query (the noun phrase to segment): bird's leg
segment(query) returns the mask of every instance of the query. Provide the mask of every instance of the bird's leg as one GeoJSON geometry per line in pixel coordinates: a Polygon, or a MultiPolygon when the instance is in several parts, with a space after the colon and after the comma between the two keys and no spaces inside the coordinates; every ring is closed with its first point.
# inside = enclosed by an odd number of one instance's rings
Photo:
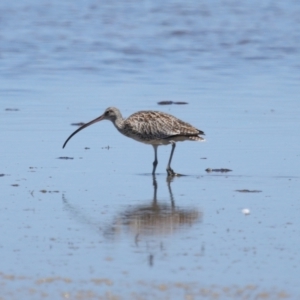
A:
{"type": "Polygon", "coordinates": [[[167,183],[170,197],[172,209],[175,209],[175,203],[174,198],[171,187],[171,183],[173,179],[173,177],[169,176],[167,178],[167,183]]]}
{"type": "Polygon", "coordinates": [[[176,144],[174,141],[172,144],[172,148],[169,160],[167,167],[167,169],[166,169],[169,177],[170,176],[176,176],[177,174],[172,170],[170,166],[171,164],[172,157],[176,146],[176,144]]]}
{"type": "Polygon", "coordinates": [[[153,204],[157,204],[157,183],[155,175],[151,176],[153,177],[153,183],[154,191],[153,200],[153,204]]]}
{"type": "Polygon", "coordinates": [[[156,174],[155,173],[156,167],[158,163],[157,156],[157,148],[158,146],[157,145],[153,145],[154,150],[155,154],[155,159],[153,163],[153,168],[152,175],[156,174]]]}

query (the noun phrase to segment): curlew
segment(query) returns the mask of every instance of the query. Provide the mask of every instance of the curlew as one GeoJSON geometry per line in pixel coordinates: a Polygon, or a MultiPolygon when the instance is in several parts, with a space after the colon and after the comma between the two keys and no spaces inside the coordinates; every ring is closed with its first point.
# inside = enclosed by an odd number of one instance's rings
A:
{"type": "Polygon", "coordinates": [[[157,150],[158,146],[171,144],[172,147],[167,167],[167,172],[169,176],[181,175],[174,172],[171,168],[171,163],[174,152],[176,146],[176,142],[189,140],[192,141],[204,141],[204,138],[200,136],[205,134],[203,131],[197,129],[191,125],[167,113],[156,111],[139,111],[124,119],[118,109],[114,107],[110,107],[105,110],[103,115],[85,124],[72,133],[67,139],[62,147],[64,148],[69,140],[77,133],[83,129],[97,122],[104,120],[110,120],[119,132],[126,136],[143,143],[153,145],[155,158],[153,164],[153,169],[152,174],[154,174],[158,163],[157,156],[157,150]]]}

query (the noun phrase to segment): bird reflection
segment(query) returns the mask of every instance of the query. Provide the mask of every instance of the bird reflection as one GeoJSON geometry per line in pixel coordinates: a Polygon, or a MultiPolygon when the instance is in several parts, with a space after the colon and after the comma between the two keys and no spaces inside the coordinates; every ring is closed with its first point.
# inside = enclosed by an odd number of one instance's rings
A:
{"type": "Polygon", "coordinates": [[[142,237],[149,236],[173,234],[177,230],[186,228],[199,221],[201,221],[202,214],[196,207],[180,207],[175,205],[175,202],[171,187],[171,183],[174,177],[167,176],[167,183],[170,200],[166,202],[160,201],[157,198],[158,183],[155,176],[152,177],[153,189],[153,198],[150,203],[131,206],[115,216],[110,224],[104,224],[99,220],[95,219],[83,212],[81,208],[76,207],[69,202],[63,194],[63,201],[65,210],[69,212],[73,219],[79,223],[87,225],[94,230],[103,232],[104,236],[107,238],[114,238],[124,231],[128,232],[134,235],[136,245],[140,241],[142,237]]]}
{"type": "Polygon", "coordinates": [[[153,184],[154,192],[152,201],[148,204],[143,204],[134,206],[127,209],[116,216],[112,224],[108,230],[106,230],[106,234],[113,236],[125,230],[133,234],[134,234],[136,243],[144,236],[155,235],[169,235],[180,229],[190,226],[196,222],[201,220],[202,214],[197,208],[184,208],[176,206],[175,203],[171,187],[171,182],[174,178],[169,176],[167,178],[167,184],[169,192],[170,201],[166,202],[157,201],[157,193],[158,187],[156,177],[153,175],[153,184]]]}
{"type": "Polygon", "coordinates": [[[176,205],[171,187],[171,183],[174,177],[167,176],[167,185],[169,193],[169,201],[164,201],[158,200],[157,195],[158,186],[155,175],[152,177],[153,189],[153,198],[146,204],[132,205],[128,208],[123,210],[109,221],[103,221],[101,217],[93,218],[91,215],[84,213],[83,209],[72,205],[63,194],[64,209],[69,212],[73,220],[88,227],[108,241],[112,241],[121,238],[122,232],[132,237],[135,247],[140,248],[140,246],[145,249],[139,251],[146,252],[148,265],[152,267],[158,252],[163,254],[166,250],[165,245],[165,238],[180,230],[187,229],[196,223],[202,221],[202,213],[195,207],[180,207],[176,205]]]}

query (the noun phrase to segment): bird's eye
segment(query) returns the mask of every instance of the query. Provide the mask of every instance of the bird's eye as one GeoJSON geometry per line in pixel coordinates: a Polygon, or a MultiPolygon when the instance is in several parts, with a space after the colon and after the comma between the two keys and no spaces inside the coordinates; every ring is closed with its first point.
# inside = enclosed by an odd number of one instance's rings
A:
{"type": "Polygon", "coordinates": [[[110,113],[110,111],[106,111],[105,114],[107,117],[110,113]]]}

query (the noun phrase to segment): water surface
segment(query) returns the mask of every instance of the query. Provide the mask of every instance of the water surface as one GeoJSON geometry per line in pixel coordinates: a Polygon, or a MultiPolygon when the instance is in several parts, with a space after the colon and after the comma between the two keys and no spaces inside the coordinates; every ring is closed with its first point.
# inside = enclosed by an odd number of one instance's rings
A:
{"type": "Polygon", "coordinates": [[[2,260],[0,271],[1,298],[6,299],[100,299],[298,299],[300,295],[299,187],[300,147],[297,142],[299,134],[300,4],[292,0],[279,3],[267,0],[246,2],[231,1],[215,2],[148,1],[141,3],[133,0],[125,3],[90,1],[22,1],[0,3],[0,129],[1,153],[0,180],[2,195],[0,209],[0,248],[2,260]],[[109,122],[101,122],[79,133],[62,149],[63,142],[76,128],[72,123],[87,122],[102,114],[105,107],[116,105],[126,117],[139,110],[152,109],[168,112],[192,124],[206,133],[206,143],[178,143],[172,163],[173,170],[188,175],[169,181],[165,171],[171,147],[159,147],[157,174],[154,182],[151,173],[154,157],[153,148],[121,136],[109,122]],[[227,168],[233,171],[226,173],[206,173],[207,168],[227,168]],[[161,101],[184,101],[187,105],[157,105],[161,101]],[[249,209],[251,214],[243,215],[242,209],[249,209]]]}

